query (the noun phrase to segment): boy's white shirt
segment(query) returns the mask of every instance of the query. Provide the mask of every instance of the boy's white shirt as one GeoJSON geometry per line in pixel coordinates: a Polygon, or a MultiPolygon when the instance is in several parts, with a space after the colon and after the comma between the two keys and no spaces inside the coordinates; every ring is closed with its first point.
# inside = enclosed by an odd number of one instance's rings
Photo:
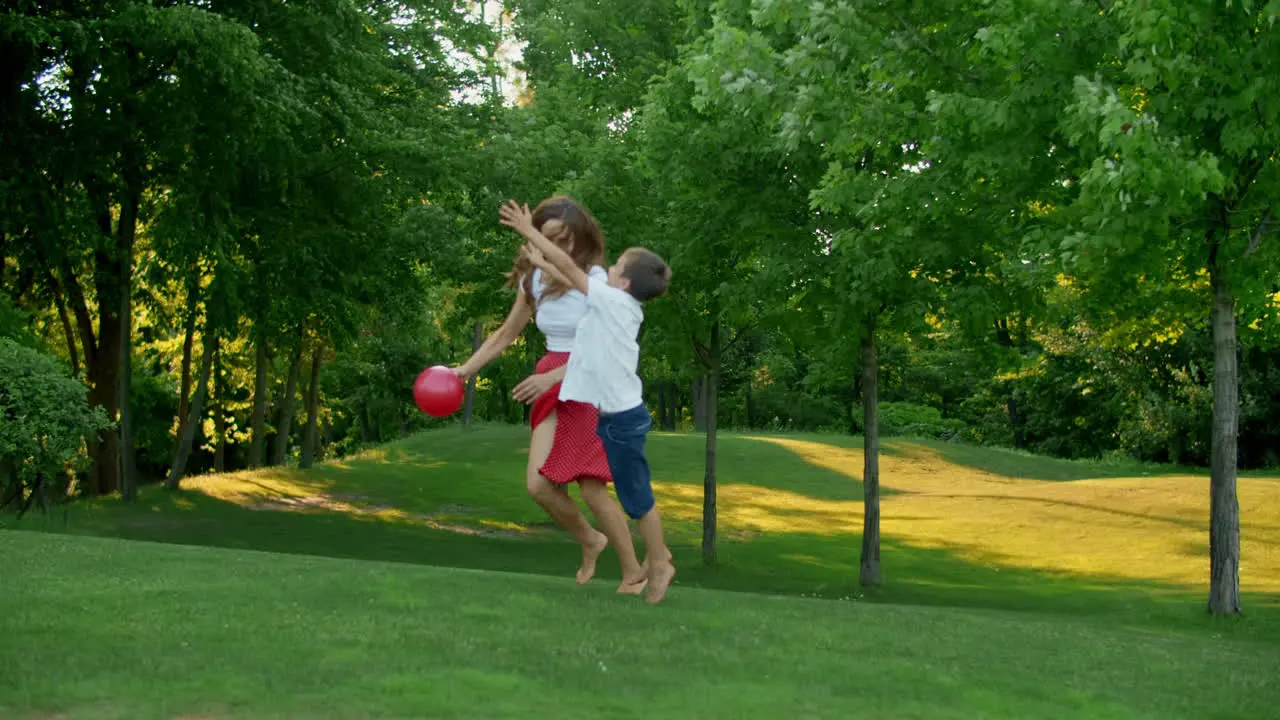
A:
{"type": "Polygon", "coordinates": [[[559,396],[560,400],[584,402],[596,407],[603,413],[618,413],[637,407],[643,403],[642,384],[637,374],[639,350],[637,339],[644,315],[641,303],[625,291],[609,286],[605,280],[594,276],[588,278],[587,312],[578,327],[559,396]]]}

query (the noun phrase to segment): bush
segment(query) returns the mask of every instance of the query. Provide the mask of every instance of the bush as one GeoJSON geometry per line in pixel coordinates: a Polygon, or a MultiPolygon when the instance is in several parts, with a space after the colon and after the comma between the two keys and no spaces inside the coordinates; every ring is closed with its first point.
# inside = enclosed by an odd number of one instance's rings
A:
{"type": "Polygon", "coordinates": [[[838,401],[828,397],[815,397],[802,392],[772,386],[767,388],[755,390],[750,397],[751,409],[749,418],[747,410],[747,396],[744,391],[720,396],[720,420],[726,427],[780,431],[815,431],[841,427],[845,414],[844,408],[838,401]]]}
{"type": "Polygon", "coordinates": [[[111,426],[102,408],[91,408],[87,401],[87,387],[67,375],[59,361],[6,339],[0,339],[0,509],[16,504],[23,513],[37,500],[46,509],[51,503],[65,498],[70,487],[72,471],[86,466],[85,440],[111,426]]]}
{"type": "Polygon", "coordinates": [[[172,459],[175,443],[173,428],[178,409],[178,395],[166,379],[154,370],[135,362],[135,370],[132,377],[132,391],[130,401],[133,422],[132,433],[136,467],[141,478],[161,478],[167,473],[172,459]]]}
{"type": "MultiPolygon", "coordinates": [[[[882,402],[878,404],[877,421],[880,433],[884,436],[901,436],[951,440],[961,434],[965,429],[965,423],[959,420],[943,418],[941,411],[936,408],[904,402],[882,402]]],[[[854,410],[854,422],[858,429],[862,431],[863,408],[860,404],[854,410]]]]}

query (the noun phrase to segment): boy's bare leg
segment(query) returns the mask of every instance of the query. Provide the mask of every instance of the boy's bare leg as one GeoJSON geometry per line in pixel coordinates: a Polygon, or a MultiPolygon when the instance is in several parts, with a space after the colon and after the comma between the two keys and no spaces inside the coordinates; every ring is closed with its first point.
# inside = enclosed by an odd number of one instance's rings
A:
{"type": "Polygon", "coordinates": [[[578,506],[563,488],[557,486],[538,472],[549,454],[554,438],[557,417],[554,412],[532,431],[527,469],[526,485],[528,493],[548,514],[559,525],[571,534],[579,543],[582,549],[582,563],[575,578],[580,585],[588,582],[594,574],[598,557],[608,545],[608,536],[592,528],[578,506]]]}
{"type": "Polygon", "coordinates": [[[586,503],[618,555],[623,579],[617,591],[626,594],[638,594],[644,590],[647,579],[646,570],[638,561],[626,517],[617,502],[613,499],[604,483],[595,478],[583,478],[579,484],[583,499],[586,503]]]}
{"type": "Polygon", "coordinates": [[[672,555],[665,543],[660,516],[656,506],[638,520],[638,526],[646,547],[646,557],[645,562],[649,579],[646,598],[649,603],[654,604],[662,602],[676,574],[676,569],[672,561],[672,555]]]}

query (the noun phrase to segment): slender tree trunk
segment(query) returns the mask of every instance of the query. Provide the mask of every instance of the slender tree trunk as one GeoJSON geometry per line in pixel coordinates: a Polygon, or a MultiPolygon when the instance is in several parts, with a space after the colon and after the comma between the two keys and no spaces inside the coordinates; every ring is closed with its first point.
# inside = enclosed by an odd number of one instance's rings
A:
{"type": "MultiPolygon", "coordinates": [[[[124,501],[132,502],[136,499],[137,488],[136,462],[132,429],[132,416],[130,400],[132,377],[131,351],[132,347],[132,297],[131,286],[133,233],[130,229],[126,245],[129,259],[124,262],[122,284],[125,288],[121,295],[120,352],[120,370],[118,383],[119,433],[120,489],[124,501]]],[[[127,222],[136,227],[137,201],[135,197],[130,217],[127,222]]]]}
{"type": "MultiPolygon", "coordinates": [[[[194,349],[194,338],[197,324],[199,293],[199,277],[193,275],[189,282],[186,305],[187,314],[184,323],[184,337],[181,361],[178,418],[178,425],[175,446],[180,445],[188,419],[192,389],[192,369],[194,349]]],[[[199,272],[193,269],[193,273],[199,272]]]]}
{"type": "MultiPolygon", "coordinates": [[[[474,398],[476,383],[476,377],[473,375],[466,383],[463,413],[463,421],[464,427],[471,428],[473,421],[474,398]]],[[[476,321],[473,327],[472,350],[473,354],[477,352],[483,340],[483,323],[476,321]]]]}
{"type": "Polygon", "coordinates": [[[510,422],[511,418],[511,407],[510,390],[505,383],[497,382],[497,395],[500,403],[502,422],[510,422]]]}
{"type": "Polygon", "coordinates": [[[206,395],[207,396],[215,351],[216,339],[211,327],[206,326],[204,333],[204,342],[199,377],[184,426],[165,487],[170,490],[177,490],[184,474],[203,412],[206,395]]]}
{"type": "Polygon", "coordinates": [[[1239,508],[1237,494],[1237,452],[1239,413],[1237,339],[1234,297],[1223,267],[1218,261],[1218,247],[1215,243],[1211,252],[1210,279],[1213,296],[1212,307],[1212,324],[1214,347],[1214,363],[1211,464],[1210,551],[1210,591],[1207,608],[1215,615],[1235,615],[1241,611],[1239,583],[1240,544],[1239,537],[1239,508]]]}
{"type": "Polygon", "coordinates": [[[62,284],[66,292],[67,300],[74,315],[83,353],[83,358],[87,374],[96,362],[97,345],[91,318],[84,295],[83,290],[67,258],[63,257],[60,266],[60,273],[62,277],[62,284]]]}
{"type": "Polygon", "coordinates": [[[290,362],[290,366],[286,384],[285,394],[280,403],[280,412],[272,455],[272,464],[277,466],[285,464],[287,456],[293,418],[296,411],[296,398],[303,348],[303,339],[300,332],[290,362]]]}
{"type": "Polygon", "coordinates": [[[68,357],[72,367],[73,376],[80,376],[80,365],[79,354],[76,342],[75,331],[70,315],[62,286],[52,268],[46,268],[46,281],[52,293],[55,302],[55,306],[64,335],[68,353],[68,357]]]}
{"type": "Polygon", "coordinates": [[[667,383],[658,383],[658,429],[667,430],[667,383]]]}
{"type": "MultiPolygon", "coordinates": [[[[117,236],[112,232],[110,208],[103,194],[96,199],[100,207],[98,221],[100,234],[99,246],[95,252],[95,272],[99,320],[98,335],[100,346],[90,374],[91,388],[88,397],[90,404],[101,407],[112,421],[119,421],[119,386],[122,354],[121,341],[124,335],[121,323],[122,294],[129,291],[122,285],[126,275],[123,265],[130,261],[119,245],[117,236]]],[[[102,442],[90,445],[93,465],[90,474],[90,482],[93,492],[100,495],[112,493],[120,489],[120,442],[118,428],[112,428],[102,432],[102,442]]]]}
{"type": "Polygon", "coordinates": [[[703,375],[698,375],[693,379],[691,389],[693,400],[694,430],[701,432],[705,432],[707,428],[707,389],[708,379],[703,375]]]}
{"type": "Polygon", "coordinates": [[[1017,449],[1021,449],[1024,447],[1022,427],[1022,419],[1019,410],[1017,400],[1011,394],[1009,398],[1007,408],[1012,434],[1013,445],[1017,449]]]}
{"type": "Polygon", "coordinates": [[[126,501],[134,501],[137,492],[136,457],[132,432],[131,392],[132,374],[132,288],[133,258],[142,189],[142,167],[136,143],[129,142],[123,155],[127,165],[124,175],[126,182],[126,196],[121,204],[117,230],[117,247],[121,273],[119,362],[120,370],[118,377],[119,437],[119,486],[126,501]]]}
{"type": "Polygon", "coordinates": [[[223,374],[223,347],[219,340],[215,340],[215,345],[212,375],[213,393],[212,410],[214,417],[214,471],[220,473],[225,472],[226,466],[225,458],[226,448],[226,391],[223,374]]]}
{"type": "Polygon", "coordinates": [[[310,377],[307,401],[307,421],[304,433],[304,438],[299,467],[304,469],[312,467],[316,455],[318,443],[319,413],[319,386],[324,346],[318,341],[313,350],[310,373],[310,377]]]}
{"type": "Polygon", "coordinates": [[[259,336],[256,343],[255,352],[255,376],[254,395],[252,415],[252,437],[250,449],[249,466],[256,469],[262,466],[265,448],[265,421],[267,398],[268,365],[270,361],[266,337],[259,336]]]}
{"type": "Polygon", "coordinates": [[[867,319],[863,344],[862,398],[863,406],[864,461],[863,483],[864,487],[864,524],[860,563],[860,583],[865,586],[879,585],[881,579],[880,560],[880,523],[877,406],[878,400],[878,365],[876,335],[876,316],[872,313],[867,319]]]}
{"type": "Polygon", "coordinates": [[[717,517],[717,478],[716,473],[718,414],[718,395],[720,375],[720,327],[718,321],[712,323],[708,351],[708,370],[703,387],[704,398],[706,435],[705,448],[702,555],[705,564],[713,565],[716,561],[717,517]]]}

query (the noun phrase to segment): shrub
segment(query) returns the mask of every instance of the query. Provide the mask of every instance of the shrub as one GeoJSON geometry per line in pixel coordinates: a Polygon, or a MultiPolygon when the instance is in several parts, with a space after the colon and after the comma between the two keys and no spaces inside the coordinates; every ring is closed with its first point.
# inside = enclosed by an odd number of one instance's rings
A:
{"type": "MultiPolygon", "coordinates": [[[[880,433],[884,436],[904,436],[950,440],[961,434],[965,429],[965,423],[959,420],[944,418],[940,410],[932,407],[903,402],[882,402],[878,404],[877,421],[880,433]]],[[[862,428],[862,406],[858,405],[854,410],[854,420],[860,432],[862,428]]]]}
{"type": "Polygon", "coordinates": [[[838,401],[829,397],[816,397],[803,392],[772,386],[767,388],[755,390],[750,397],[751,407],[750,418],[747,412],[747,394],[743,392],[720,395],[720,421],[726,427],[770,430],[775,431],[814,431],[832,427],[840,427],[845,416],[844,409],[838,401]]]}
{"type": "Polygon", "coordinates": [[[43,508],[66,497],[71,484],[71,471],[86,467],[85,441],[111,425],[101,408],[91,408],[87,401],[87,388],[67,374],[58,360],[5,339],[0,339],[0,508],[16,505],[22,513],[38,500],[43,508]]]}

